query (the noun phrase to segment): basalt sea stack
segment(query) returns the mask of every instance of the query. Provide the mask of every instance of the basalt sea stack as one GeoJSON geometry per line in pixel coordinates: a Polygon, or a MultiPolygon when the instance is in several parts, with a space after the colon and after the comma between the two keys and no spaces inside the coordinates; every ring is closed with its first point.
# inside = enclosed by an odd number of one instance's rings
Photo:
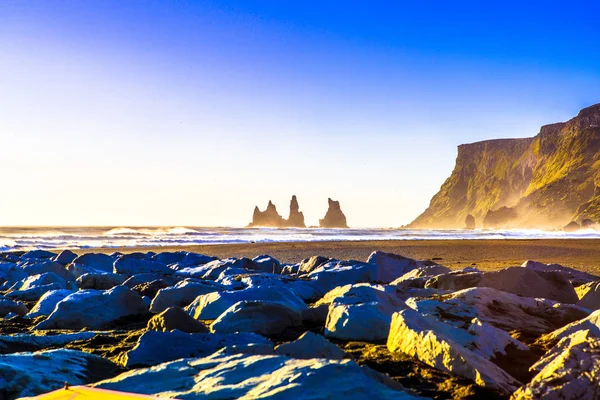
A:
{"type": "Polygon", "coordinates": [[[278,213],[275,205],[270,200],[265,211],[260,211],[257,205],[254,210],[252,222],[247,226],[252,227],[279,227],[277,228],[286,227],[296,227],[305,228],[304,216],[303,213],[299,211],[299,204],[296,196],[293,195],[290,204],[290,211],[289,218],[286,220],[278,213]]]}
{"type": "Polygon", "coordinates": [[[348,228],[346,217],[342,211],[340,205],[339,201],[335,201],[330,198],[328,200],[328,209],[326,214],[322,220],[321,218],[319,222],[321,228],[348,228]]]}
{"type": "Polygon", "coordinates": [[[581,110],[577,116],[566,122],[543,126],[537,136],[531,138],[490,140],[459,146],[455,167],[451,175],[432,199],[428,208],[408,226],[415,228],[461,228],[465,226],[465,219],[468,214],[473,215],[477,225],[486,228],[531,228],[552,229],[564,227],[573,221],[593,225],[600,222],[600,166],[600,103],[581,110]]]}

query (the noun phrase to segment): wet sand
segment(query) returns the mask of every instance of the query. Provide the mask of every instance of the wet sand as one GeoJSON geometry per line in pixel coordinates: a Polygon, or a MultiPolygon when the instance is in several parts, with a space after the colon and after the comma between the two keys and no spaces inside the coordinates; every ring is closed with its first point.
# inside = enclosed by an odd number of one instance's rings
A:
{"type": "Polygon", "coordinates": [[[224,258],[231,257],[253,257],[263,254],[268,254],[286,263],[294,263],[314,255],[320,255],[340,259],[365,260],[373,250],[397,253],[414,259],[432,259],[439,263],[452,268],[462,268],[470,265],[485,270],[490,270],[519,265],[528,260],[534,260],[546,263],[555,263],[575,268],[594,274],[600,275],[600,239],[533,239],[531,240],[434,240],[412,241],[347,241],[325,242],[267,243],[180,246],[172,247],[112,248],[76,250],[77,253],[94,252],[111,253],[117,251],[124,253],[138,252],[191,251],[224,258]]]}

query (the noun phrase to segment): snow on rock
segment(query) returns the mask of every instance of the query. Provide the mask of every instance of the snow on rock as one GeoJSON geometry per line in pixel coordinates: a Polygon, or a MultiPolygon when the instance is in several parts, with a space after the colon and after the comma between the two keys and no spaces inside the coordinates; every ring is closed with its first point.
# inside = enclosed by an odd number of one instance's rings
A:
{"type": "Polygon", "coordinates": [[[171,275],[176,272],[163,264],[149,260],[126,256],[122,256],[116,260],[113,265],[113,272],[117,274],[132,275],[146,273],[152,273],[166,275],[171,275]]]}
{"type": "Polygon", "coordinates": [[[596,399],[600,398],[600,338],[593,336],[586,330],[581,330],[561,339],[559,343],[551,349],[535,364],[530,369],[539,373],[527,384],[514,393],[511,399],[546,399],[555,400],[596,399]]]}
{"type": "Polygon", "coordinates": [[[72,350],[59,349],[29,353],[17,353],[0,356],[0,388],[7,398],[14,398],[37,395],[61,388],[67,383],[71,385],[78,385],[87,384],[113,376],[117,373],[118,369],[115,364],[98,356],[83,352],[72,350]]]}
{"type": "Polygon", "coordinates": [[[87,273],[82,275],[77,278],[77,284],[80,289],[86,289],[107,290],[124,283],[125,277],[122,275],[111,273],[87,273]]]}
{"type": "Polygon", "coordinates": [[[37,317],[50,315],[54,310],[57,303],[61,301],[69,295],[75,292],[71,290],[64,289],[62,290],[52,290],[45,293],[40,297],[36,304],[25,316],[27,318],[37,318],[37,317]]]}
{"type": "Polygon", "coordinates": [[[503,351],[510,344],[516,343],[520,346],[524,346],[513,339],[505,332],[483,324],[475,319],[473,328],[469,331],[446,324],[431,316],[422,315],[412,309],[407,309],[394,314],[392,320],[387,346],[391,352],[401,352],[413,357],[435,368],[455,374],[469,379],[481,386],[501,391],[508,395],[513,392],[522,384],[488,359],[491,355],[503,351]]]}
{"type": "Polygon", "coordinates": [[[203,357],[210,355],[221,349],[231,346],[264,345],[273,346],[271,342],[262,336],[252,333],[214,334],[206,333],[196,333],[190,334],[175,330],[170,332],[147,331],[139,338],[135,347],[124,355],[119,361],[128,368],[135,366],[150,366],[182,358],[203,357]]]}
{"type": "Polygon", "coordinates": [[[576,304],[582,307],[592,310],[600,310],[600,281],[586,284],[586,291],[581,290],[577,293],[582,293],[580,300],[576,304]]]}
{"type": "Polygon", "coordinates": [[[381,283],[387,283],[391,282],[412,270],[427,265],[423,262],[411,259],[400,255],[379,251],[375,251],[367,258],[367,263],[375,265],[376,267],[372,274],[371,281],[381,283]]]}
{"type": "Polygon", "coordinates": [[[20,316],[23,316],[28,313],[28,309],[26,305],[18,301],[0,296],[0,317],[6,317],[8,314],[13,313],[20,316]]]}
{"type": "Polygon", "coordinates": [[[200,281],[191,279],[187,279],[177,283],[175,286],[162,289],[159,290],[153,300],[150,307],[150,311],[154,313],[162,312],[163,311],[170,307],[186,307],[195,300],[198,296],[214,292],[226,290],[225,288],[220,284],[209,281],[200,281]]]}
{"type": "Polygon", "coordinates": [[[97,334],[93,332],[78,332],[76,333],[68,333],[52,335],[41,335],[21,333],[12,335],[0,335],[0,354],[13,353],[25,351],[35,351],[55,347],[59,347],[75,341],[92,339],[97,334]]]}
{"type": "Polygon", "coordinates": [[[251,301],[261,300],[273,303],[277,302],[287,306],[298,313],[307,308],[306,304],[300,297],[290,290],[283,287],[268,287],[257,286],[247,288],[242,290],[217,292],[210,293],[198,296],[185,310],[196,319],[205,320],[212,320],[217,318],[229,308],[237,302],[246,300],[251,301]]]}
{"type": "Polygon", "coordinates": [[[204,358],[180,360],[150,368],[133,370],[122,374],[112,379],[96,383],[96,387],[187,399],[203,399],[207,398],[222,399],[331,399],[362,400],[366,398],[381,399],[412,399],[417,398],[407,393],[391,389],[367,376],[355,362],[350,360],[296,359],[278,355],[261,355],[239,354],[229,355],[218,353],[204,358]]]}
{"type": "Polygon", "coordinates": [[[547,333],[589,315],[589,311],[575,305],[558,303],[551,300],[522,297],[509,293],[490,288],[478,287],[463,290],[434,298],[426,299],[411,298],[405,301],[408,306],[423,314],[433,315],[446,320],[453,325],[464,327],[469,325],[474,317],[498,328],[508,331],[515,330],[534,337],[547,333]]]}
{"type": "Polygon", "coordinates": [[[177,330],[188,333],[208,333],[209,329],[202,323],[192,317],[182,309],[178,307],[170,307],[150,319],[147,325],[147,329],[157,331],[168,332],[176,329],[177,330]]]}
{"type": "Polygon", "coordinates": [[[538,272],[558,272],[562,274],[573,283],[574,286],[578,286],[589,282],[596,281],[600,280],[600,277],[571,268],[562,266],[558,264],[546,264],[539,262],[528,260],[521,265],[521,267],[538,272]]]}
{"type": "Polygon", "coordinates": [[[35,328],[43,330],[52,329],[102,329],[120,318],[135,315],[146,314],[148,310],[141,297],[136,293],[124,286],[118,286],[107,291],[89,290],[79,291],[68,296],[58,303],[47,319],[39,323],[35,328]]]}
{"type": "Polygon", "coordinates": [[[280,334],[291,328],[302,326],[302,320],[301,311],[282,302],[273,302],[261,300],[252,300],[254,301],[243,300],[234,304],[221,314],[211,325],[211,332],[216,333],[253,332],[265,336],[272,336],[280,334]]]}
{"type": "Polygon", "coordinates": [[[348,356],[346,353],[336,345],[327,340],[322,336],[309,331],[307,331],[296,340],[292,342],[282,344],[276,347],[275,348],[275,354],[282,355],[300,359],[323,358],[328,359],[342,359],[348,356]]]}

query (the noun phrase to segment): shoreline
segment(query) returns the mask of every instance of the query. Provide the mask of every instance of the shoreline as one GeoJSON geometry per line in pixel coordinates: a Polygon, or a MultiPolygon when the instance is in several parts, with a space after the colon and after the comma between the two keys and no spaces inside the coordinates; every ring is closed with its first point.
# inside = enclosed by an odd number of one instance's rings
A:
{"type": "Polygon", "coordinates": [[[410,258],[421,259],[432,259],[441,264],[456,269],[472,266],[485,270],[493,270],[522,264],[525,260],[533,260],[548,263],[555,263],[574,268],[594,274],[600,275],[600,239],[583,238],[579,239],[468,239],[400,240],[379,240],[345,241],[247,243],[239,244],[221,244],[96,248],[70,249],[78,254],[87,253],[114,253],[187,251],[215,256],[220,258],[235,257],[255,257],[259,255],[268,254],[285,263],[296,263],[311,256],[319,255],[340,259],[366,260],[371,252],[377,250],[399,254],[410,258]]]}

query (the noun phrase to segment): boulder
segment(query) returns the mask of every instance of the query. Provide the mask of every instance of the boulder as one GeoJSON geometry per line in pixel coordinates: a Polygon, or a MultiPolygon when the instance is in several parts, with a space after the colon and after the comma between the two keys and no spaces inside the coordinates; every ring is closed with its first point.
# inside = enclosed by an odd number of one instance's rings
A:
{"type": "Polygon", "coordinates": [[[508,346],[514,346],[523,351],[528,350],[526,346],[512,338],[509,334],[475,319],[467,330],[454,327],[431,316],[422,315],[413,310],[407,309],[393,314],[387,345],[388,349],[392,352],[401,352],[417,359],[432,367],[464,377],[484,387],[498,390],[508,395],[515,391],[522,384],[488,359],[498,354],[505,354],[508,346]]]}
{"type": "Polygon", "coordinates": [[[276,259],[268,255],[262,255],[256,257],[252,260],[255,265],[257,270],[264,272],[276,274],[281,274],[282,266],[280,262],[276,259]]]}
{"type": "Polygon", "coordinates": [[[113,272],[113,265],[115,258],[105,254],[87,253],[78,257],[71,262],[74,264],[79,264],[90,268],[97,271],[108,272],[113,272]]]}
{"type": "Polygon", "coordinates": [[[50,291],[60,290],[65,289],[65,286],[58,283],[53,283],[45,285],[37,286],[28,289],[20,290],[14,290],[4,296],[17,300],[24,301],[37,301],[46,293],[50,291]]]}
{"type": "Polygon", "coordinates": [[[123,317],[146,314],[148,310],[140,296],[124,286],[118,286],[107,291],[89,290],[84,290],[71,294],[58,303],[47,319],[39,323],[35,328],[39,330],[56,329],[103,329],[123,317]]]}
{"type": "Polygon", "coordinates": [[[455,271],[446,273],[432,277],[426,281],[424,287],[427,288],[433,288],[441,290],[447,290],[454,291],[461,290],[478,286],[479,283],[483,276],[482,272],[460,271],[455,271]]]}
{"type": "Polygon", "coordinates": [[[185,310],[195,318],[202,320],[211,320],[216,319],[229,308],[240,301],[255,301],[260,300],[272,303],[280,303],[299,313],[303,310],[307,308],[305,302],[292,291],[282,287],[262,287],[258,286],[242,290],[234,291],[214,292],[198,296],[185,310]]]}
{"type": "Polygon", "coordinates": [[[42,316],[46,316],[51,314],[54,310],[57,304],[65,298],[75,292],[71,290],[62,289],[64,290],[52,290],[45,293],[41,296],[33,308],[27,313],[26,317],[33,319],[42,316]]]}
{"type": "Polygon", "coordinates": [[[111,273],[87,273],[82,275],[77,278],[77,284],[80,289],[86,289],[107,290],[119,285],[123,284],[125,281],[125,277],[122,275],[111,273]]]}
{"type": "Polygon", "coordinates": [[[578,299],[577,295],[569,280],[558,272],[549,272],[539,273],[526,268],[516,267],[510,267],[499,271],[483,273],[481,279],[477,284],[478,287],[488,287],[522,296],[548,299],[558,301],[564,303],[576,303],[578,299]]]}
{"type": "Polygon", "coordinates": [[[600,311],[599,309],[585,318],[571,323],[565,326],[547,334],[541,337],[538,341],[540,343],[546,344],[546,348],[552,346],[561,340],[579,331],[587,331],[591,337],[592,336],[600,338],[600,311]]]}
{"type": "Polygon", "coordinates": [[[561,339],[559,343],[551,349],[535,364],[530,368],[538,374],[526,385],[518,389],[510,399],[558,399],[562,400],[579,399],[595,399],[600,398],[600,338],[592,336],[587,330],[581,330],[561,339]]]}
{"type": "Polygon", "coordinates": [[[316,269],[320,266],[331,261],[338,261],[333,259],[321,256],[313,256],[303,260],[299,265],[297,273],[300,275],[308,274],[316,269]]]}
{"type": "Polygon", "coordinates": [[[57,256],[57,254],[44,250],[32,250],[25,253],[21,256],[21,259],[49,259],[53,258],[57,256]]]}
{"type": "Polygon", "coordinates": [[[208,333],[209,329],[200,322],[192,317],[182,309],[178,307],[171,307],[152,317],[147,324],[147,330],[151,330],[163,332],[169,332],[173,330],[178,330],[187,333],[208,333]]]}
{"type": "MultiPolygon", "coordinates": [[[[196,253],[188,252],[183,258],[174,264],[171,264],[165,261],[165,264],[170,264],[171,269],[177,270],[189,267],[194,266],[202,265],[212,261],[217,260],[217,258],[215,257],[205,255],[196,253]]],[[[158,257],[157,261],[160,259],[158,257]]]]}
{"type": "Polygon", "coordinates": [[[308,276],[312,281],[316,283],[321,292],[325,293],[337,287],[349,284],[362,283],[371,282],[376,265],[351,260],[349,261],[331,261],[321,265],[310,273],[308,276]]]}
{"type": "Polygon", "coordinates": [[[40,261],[31,260],[21,265],[22,270],[29,276],[40,274],[49,273],[53,273],[57,275],[66,280],[73,280],[74,278],[64,266],[58,263],[54,262],[50,260],[40,261]]]}
{"type": "Polygon", "coordinates": [[[228,268],[239,268],[247,271],[252,270],[256,270],[257,268],[256,264],[251,259],[245,258],[230,258],[223,260],[215,260],[199,266],[184,268],[177,271],[176,275],[180,277],[203,279],[216,280],[222,272],[228,268]]]}
{"type": "Polygon", "coordinates": [[[14,290],[26,290],[55,283],[60,285],[64,289],[66,286],[66,282],[63,278],[52,272],[48,272],[44,273],[30,276],[23,280],[15,284],[11,289],[14,290]]]}
{"type": "Polygon", "coordinates": [[[150,259],[151,261],[156,262],[160,264],[167,265],[178,263],[185,259],[189,253],[182,251],[176,252],[163,252],[153,255],[150,259]]]}
{"type": "Polygon", "coordinates": [[[374,251],[367,259],[367,263],[374,265],[376,267],[372,275],[371,282],[386,283],[391,282],[416,268],[424,267],[426,264],[400,255],[378,251],[374,251]]]}
{"type": "Polygon", "coordinates": [[[5,282],[10,287],[14,283],[21,280],[26,279],[28,275],[16,264],[11,262],[4,262],[0,261],[0,282],[5,282]]]}
{"type": "Polygon", "coordinates": [[[171,286],[163,280],[155,280],[155,281],[144,283],[139,284],[133,287],[132,290],[138,293],[142,296],[146,296],[151,299],[155,297],[159,290],[164,289],[171,286]]]}
{"type": "Polygon", "coordinates": [[[587,308],[591,310],[600,310],[600,281],[599,281],[592,284],[588,284],[585,292],[578,302],[576,304],[582,307],[587,308]]]}
{"type": "Polygon", "coordinates": [[[387,288],[379,285],[357,284],[337,288],[326,294],[317,304],[329,304],[329,308],[325,328],[325,336],[341,340],[380,341],[387,340],[392,314],[407,307],[405,303],[396,297],[394,288],[387,288]]]}
{"type": "Polygon", "coordinates": [[[546,264],[539,262],[528,260],[520,266],[537,272],[558,272],[564,275],[571,281],[574,286],[578,286],[590,282],[595,281],[599,281],[600,277],[581,271],[571,268],[562,266],[558,264],[546,264]]]}
{"type": "Polygon", "coordinates": [[[275,352],[276,354],[298,359],[310,359],[315,358],[334,359],[338,360],[349,356],[344,351],[320,335],[307,331],[301,335],[298,339],[292,342],[282,344],[275,347],[275,352]]]}
{"type": "Polygon", "coordinates": [[[135,347],[124,355],[119,361],[128,368],[136,366],[150,366],[182,358],[203,357],[210,355],[223,348],[233,346],[246,346],[250,344],[273,346],[269,340],[259,335],[251,333],[216,334],[208,334],[198,333],[190,334],[176,330],[169,332],[148,331],[139,338],[135,347]]]}
{"type": "Polygon", "coordinates": [[[190,304],[199,296],[210,293],[224,290],[223,286],[213,282],[207,281],[184,280],[171,287],[160,289],[152,301],[150,308],[151,312],[156,313],[161,312],[172,306],[181,307],[185,307],[190,304]]]}
{"type": "Polygon", "coordinates": [[[273,336],[283,334],[287,329],[296,328],[302,325],[301,311],[296,308],[290,307],[284,303],[255,300],[251,301],[247,300],[243,300],[236,303],[223,312],[211,325],[210,330],[214,333],[252,332],[265,336],[273,336]]]}
{"type": "Polygon", "coordinates": [[[69,250],[63,250],[62,252],[55,256],[52,260],[55,262],[65,266],[69,264],[75,260],[78,256],[73,252],[69,250]]]}
{"type": "Polygon", "coordinates": [[[7,298],[0,296],[0,317],[4,318],[8,314],[13,313],[20,316],[24,316],[29,311],[26,305],[18,301],[7,298]]]}
{"type": "Polygon", "coordinates": [[[390,399],[417,399],[405,392],[392,389],[371,378],[353,360],[295,359],[278,355],[253,355],[244,353],[231,355],[218,353],[208,357],[195,359],[184,359],[150,368],[134,370],[122,374],[112,379],[96,383],[95,387],[114,390],[125,390],[138,393],[181,398],[256,399],[331,399],[362,400],[368,398],[385,400],[390,399]]]}
{"type": "Polygon", "coordinates": [[[409,271],[402,275],[398,278],[391,282],[390,285],[404,285],[410,281],[414,281],[418,279],[420,283],[416,286],[412,287],[419,287],[423,288],[426,281],[431,277],[440,275],[445,274],[451,272],[450,268],[440,265],[423,265],[409,271]]]}
{"type": "Polygon", "coordinates": [[[322,228],[348,228],[346,217],[342,211],[340,205],[339,201],[335,201],[330,198],[328,200],[328,209],[323,219],[319,219],[319,226],[322,228]]]}
{"type": "Polygon", "coordinates": [[[470,325],[473,318],[477,318],[481,321],[506,331],[514,331],[527,337],[535,338],[564,326],[574,321],[584,318],[589,315],[589,311],[575,305],[558,303],[551,300],[522,297],[509,293],[490,288],[478,287],[463,290],[429,299],[412,298],[405,301],[408,306],[422,314],[431,315],[444,319],[455,326],[465,328],[470,325]]]}
{"type": "Polygon", "coordinates": [[[123,284],[125,286],[131,289],[138,285],[152,282],[157,280],[161,280],[170,285],[174,285],[181,280],[179,277],[169,276],[153,273],[143,273],[139,274],[135,274],[128,278],[123,284]]]}
{"type": "Polygon", "coordinates": [[[146,273],[151,273],[165,275],[171,275],[176,272],[163,264],[154,261],[132,257],[129,255],[125,256],[122,256],[115,261],[113,265],[113,272],[118,274],[131,275],[146,273]]]}
{"type": "Polygon", "coordinates": [[[87,384],[111,377],[119,372],[119,367],[110,361],[96,355],[74,350],[59,349],[39,352],[0,355],[0,396],[7,399],[38,395],[44,393],[64,387],[65,382],[71,385],[80,385],[87,384]]]}
{"type": "Polygon", "coordinates": [[[92,339],[97,334],[94,332],[79,332],[75,333],[65,333],[49,335],[38,335],[26,333],[21,333],[10,335],[0,335],[0,354],[7,354],[21,352],[40,351],[38,350],[47,349],[55,347],[61,347],[72,342],[92,339]]]}

